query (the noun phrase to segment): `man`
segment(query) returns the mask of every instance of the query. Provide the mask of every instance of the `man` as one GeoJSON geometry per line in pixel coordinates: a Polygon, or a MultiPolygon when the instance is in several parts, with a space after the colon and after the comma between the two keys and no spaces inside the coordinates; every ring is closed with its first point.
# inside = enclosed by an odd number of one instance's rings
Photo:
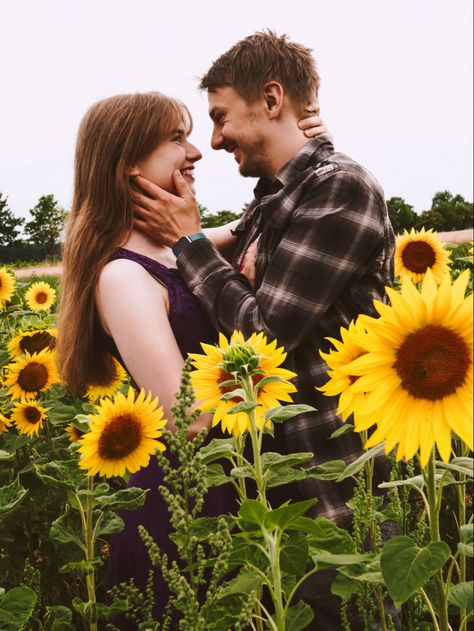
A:
{"type": "MultiPolygon", "coordinates": [[[[246,335],[259,330],[286,347],[288,354],[285,367],[296,372],[294,401],[313,405],[318,411],[301,415],[276,427],[275,441],[267,448],[279,452],[312,451],[315,465],[331,459],[355,460],[362,452],[359,436],[349,432],[335,440],[327,440],[342,422],[336,413],[337,399],[325,397],[314,388],[327,382],[326,366],[318,350],[328,351],[327,337],[338,337],[340,329],[361,313],[374,314],[372,299],[384,299],[384,286],[392,283],[394,238],[381,189],[371,174],[343,153],[336,153],[327,135],[308,140],[297,124],[319,88],[319,77],[310,50],[268,31],[246,37],[221,56],[201,79],[200,88],[208,92],[209,113],[213,122],[212,147],[233,153],[242,176],[260,178],[255,190],[255,197],[235,230],[236,242],[232,266],[202,234],[195,202],[177,173],[176,184],[180,197],[174,197],[138,178],[149,199],[141,204],[139,225],[175,251],[178,269],[191,291],[199,297],[217,329],[229,333],[238,328],[246,335]],[[241,271],[247,264],[245,254],[257,248],[253,286],[241,271]]],[[[347,528],[350,524],[350,511],[346,504],[353,489],[347,484],[308,479],[290,490],[280,487],[294,500],[318,497],[313,514],[330,518],[347,528]]],[[[318,614],[318,629],[327,628],[318,614]]],[[[339,628],[328,619],[327,629],[339,628]]]]}

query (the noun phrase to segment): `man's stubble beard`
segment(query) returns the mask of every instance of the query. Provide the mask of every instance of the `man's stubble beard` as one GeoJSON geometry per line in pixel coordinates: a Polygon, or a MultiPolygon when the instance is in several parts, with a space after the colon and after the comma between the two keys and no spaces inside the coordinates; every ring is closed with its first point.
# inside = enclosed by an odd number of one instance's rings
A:
{"type": "Polygon", "coordinates": [[[238,146],[242,156],[241,161],[238,168],[240,173],[243,177],[251,177],[272,179],[272,172],[271,163],[267,155],[267,141],[257,132],[255,141],[251,143],[239,143],[238,146]]]}

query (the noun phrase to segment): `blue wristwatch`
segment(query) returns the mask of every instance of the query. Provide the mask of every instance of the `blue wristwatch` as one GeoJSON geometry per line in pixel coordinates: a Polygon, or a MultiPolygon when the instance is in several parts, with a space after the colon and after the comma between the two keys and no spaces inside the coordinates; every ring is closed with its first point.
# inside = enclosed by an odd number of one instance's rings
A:
{"type": "Polygon", "coordinates": [[[199,232],[188,236],[184,236],[179,239],[172,247],[173,252],[176,257],[192,242],[203,238],[207,238],[203,232],[199,232]]]}

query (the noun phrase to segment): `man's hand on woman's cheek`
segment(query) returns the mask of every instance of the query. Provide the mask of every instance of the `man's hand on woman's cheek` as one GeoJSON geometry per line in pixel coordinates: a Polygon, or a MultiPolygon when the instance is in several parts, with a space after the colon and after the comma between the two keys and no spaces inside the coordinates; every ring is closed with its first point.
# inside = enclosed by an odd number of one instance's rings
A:
{"type": "Polygon", "coordinates": [[[199,209],[196,200],[179,171],[177,169],[173,174],[174,183],[177,195],[171,194],[147,179],[140,175],[134,176],[134,192],[133,196],[134,228],[144,232],[153,240],[162,245],[172,246],[183,236],[194,234],[201,230],[199,209]]]}

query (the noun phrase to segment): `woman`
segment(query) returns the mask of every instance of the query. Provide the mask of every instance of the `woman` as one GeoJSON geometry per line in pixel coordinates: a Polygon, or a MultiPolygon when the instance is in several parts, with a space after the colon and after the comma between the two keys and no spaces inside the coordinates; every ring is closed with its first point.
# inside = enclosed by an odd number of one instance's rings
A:
{"type": "MultiPolygon", "coordinates": [[[[63,257],[64,270],[59,325],[58,355],[61,374],[72,392],[83,393],[89,385],[101,385],[111,382],[115,372],[113,356],[122,363],[138,386],[157,395],[172,429],[171,407],[177,390],[186,353],[200,351],[200,342],[214,343],[216,336],[197,301],[180,279],[171,249],[157,244],[133,228],[133,179],[138,173],[170,192],[175,192],[172,175],[176,168],[194,193],[194,166],[202,154],[187,140],[192,128],[191,116],[183,104],[158,92],[114,96],[98,102],[91,107],[81,122],[76,147],[74,193],[63,257]]],[[[150,489],[144,506],[135,512],[124,512],[125,530],[113,539],[111,547],[110,574],[113,583],[134,578],[138,586],[144,590],[150,561],[137,530],[138,524],[143,524],[159,543],[160,547],[172,557],[174,552],[169,537],[170,528],[166,506],[157,490],[162,481],[161,473],[153,457],[148,466],[131,476],[129,485],[150,489]]],[[[228,512],[230,495],[215,487],[209,491],[204,511],[209,516],[228,512]]],[[[230,246],[232,224],[208,232],[218,247],[230,246]]],[[[167,599],[167,588],[158,577],[154,588],[160,596],[154,615],[159,619],[167,599]]],[[[202,415],[190,429],[191,435],[210,425],[210,416],[202,415]]],[[[311,119],[320,134],[325,131],[317,119],[311,119]]]]}

